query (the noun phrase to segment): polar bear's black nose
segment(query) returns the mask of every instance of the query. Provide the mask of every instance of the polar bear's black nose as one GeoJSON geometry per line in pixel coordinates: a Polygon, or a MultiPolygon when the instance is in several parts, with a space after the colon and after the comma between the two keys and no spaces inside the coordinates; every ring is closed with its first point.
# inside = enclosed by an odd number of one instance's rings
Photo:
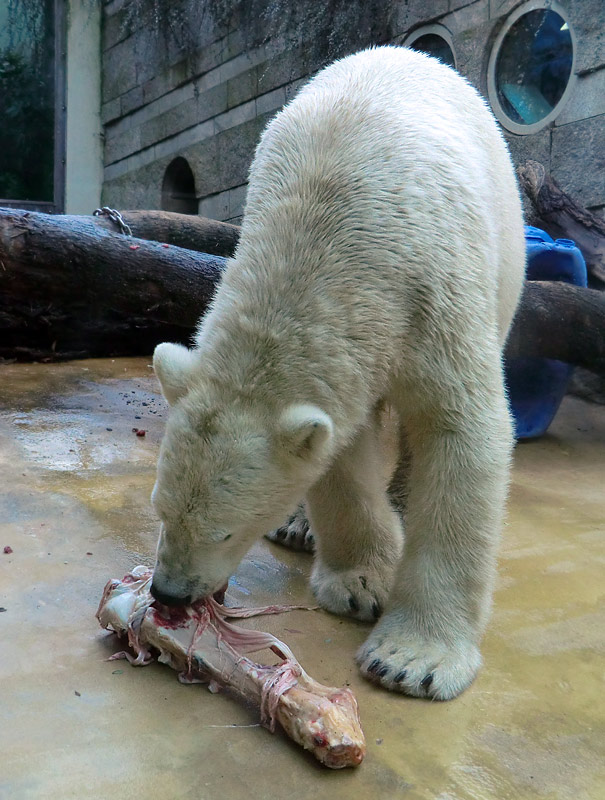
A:
{"type": "Polygon", "coordinates": [[[150,588],[151,595],[159,602],[167,606],[183,606],[190,605],[191,601],[191,596],[179,597],[164,593],[158,589],[153,581],[150,588]]]}

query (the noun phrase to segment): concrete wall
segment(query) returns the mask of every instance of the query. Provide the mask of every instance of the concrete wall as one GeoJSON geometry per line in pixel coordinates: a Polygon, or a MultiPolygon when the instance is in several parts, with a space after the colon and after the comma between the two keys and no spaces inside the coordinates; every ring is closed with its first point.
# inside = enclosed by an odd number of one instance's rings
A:
{"type": "Polygon", "coordinates": [[[89,214],[100,205],[103,174],[103,144],[100,114],[101,96],[101,49],[100,45],[101,13],[99,5],[88,0],[72,0],[68,3],[67,32],[66,103],[67,108],[66,137],[65,214],[89,214]]]}
{"type": "MultiPolygon", "coordinates": [[[[326,4],[310,0],[272,0],[173,1],[172,11],[191,23],[179,40],[141,18],[131,18],[125,0],[111,0],[104,7],[102,120],[105,134],[103,202],[122,208],[160,208],[162,178],[169,162],[179,154],[188,160],[195,176],[200,214],[220,219],[239,222],[243,210],[247,170],[263,126],[308,77],[332,59],[371,44],[401,43],[419,25],[439,22],[451,33],[459,70],[487,97],[487,65],[491,46],[507,15],[520,4],[514,0],[334,0],[326,4]]],[[[552,125],[536,134],[523,136],[506,133],[515,160],[534,158],[545,164],[562,186],[589,207],[605,208],[605,3],[601,0],[559,0],[567,11],[577,40],[576,84],[569,100],[552,125]]]]}

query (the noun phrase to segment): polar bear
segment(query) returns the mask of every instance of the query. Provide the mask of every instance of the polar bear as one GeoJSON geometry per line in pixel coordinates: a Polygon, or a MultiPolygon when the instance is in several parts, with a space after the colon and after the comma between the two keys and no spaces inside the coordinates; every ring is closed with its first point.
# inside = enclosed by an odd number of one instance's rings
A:
{"type": "Polygon", "coordinates": [[[438,699],[454,698],[471,683],[480,665],[479,641],[488,617],[513,441],[503,379],[502,348],[518,301],[524,274],[524,235],[520,199],[507,147],[485,102],[462,77],[430,56],[388,45],[367,50],[333,63],[310,81],[264,130],[251,167],[241,238],[208,313],[201,320],[193,349],[166,343],[155,349],[154,367],[171,410],[161,448],[152,500],[162,523],[151,592],[164,603],[182,604],[216,591],[225,583],[254,541],[283,522],[304,496],[317,545],[311,583],[319,604],[331,612],[377,622],[357,657],[363,674],[387,689],[438,699]],[[396,413],[411,460],[404,535],[401,518],[389,501],[381,448],[381,413],[386,406],[396,413]]]}

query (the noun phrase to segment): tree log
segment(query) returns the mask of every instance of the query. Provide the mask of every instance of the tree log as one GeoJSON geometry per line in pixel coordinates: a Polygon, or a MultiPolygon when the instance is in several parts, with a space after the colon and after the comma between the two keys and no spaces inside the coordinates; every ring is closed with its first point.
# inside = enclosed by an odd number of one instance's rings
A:
{"type": "MultiPolygon", "coordinates": [[[[128,210],[120,212],[122,219],[131,229],[133,236],[142,239],[166,243],[190,250],[227,257],[233,255],[240,233],[239,226],[192,215],[161,211],[128,210]]],[[[95,223],[114,233],[119,232],[119,228],[106,215],[91,217],[95,223]]],[[[83,219],[80,217],[74,217],[75,221],[83,219]]],[[[73,219],[64,216],[64,220],[73,219]]]]}
{"type": "MultiPolygon", "coordinates": [[[[206,310],[226,262],[223,258],[110,232],[90,217],[64,217],[9,209],[0,210],[0,358],[27,360],[65,359],[79,357],[149,354],[159,341],[189,342],[199,316],[206,310]]],[[[509,342],[508,355],[537,355],[564,360],[604,373],[605,294],[560,283],[528,282],[509,342]]]]}
{"type": "Polygon", "coordinates": [[[525,200],[525,208],[528,224],[541,228],[554,238],[568,238],[574,241],[584,256],[591,285],[601,289],[605,282],[605,220],[582,207],[560,189],[556,183],[547,173],[542,164],[530,160],[518,168],[518,174],[521,187],[525,200]]]}
{"type": "Polygon", "coordinates": [[[526,281],[522,297],[507,344],[507,357],[541,357],[555,359],[586,368],[605,376],[605,293],[597,290],[580,287],[561,282],[526,281]]]}
{"type": "MultiPolygon", "coordinates": [[[[527,219],[530,224],[545,230],[554,238],[568,238],[574,240],[584,255],[587,267],[589,286],[602,290],[605,289],[605,219],[580,206],[568,195],[562,191],[540,163],[533,161],[528,161],[518,169],[520,185],[523,196],[527,219]]],[[[569,388],[570,392],[584,398],[601,404],[605,404],[605,377],[581,368],[575,371],[569,388]]]]}
{"type": "Polygon", "coordinates": [[[63,359],[94,356],[149,354],[159,340],[188,341],[200,314],[208,305],[217,285],[225,262],[223,258],[109,232],[91,218],[55,216],[17,210],[0,210],[0,357],[7,359],[32,360],[63,359]]]}

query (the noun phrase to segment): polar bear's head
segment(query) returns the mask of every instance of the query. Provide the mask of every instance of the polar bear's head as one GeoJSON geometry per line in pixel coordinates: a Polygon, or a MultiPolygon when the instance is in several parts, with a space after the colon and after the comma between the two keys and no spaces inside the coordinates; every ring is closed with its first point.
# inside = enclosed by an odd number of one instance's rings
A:
{"type": "Polygon", "coordinates": [[[333,447],[333,428],[331,418],[316,406],[301,403],[269,408],[249,397],[242,397],[221,386],[220,391],[203,380],[198,352],[176,345],[164,344],[155,349],[154,368],[171,409],[161,448],[152,500],[161,523],[152,590],[157,599],[171,604],[186,603],[215,592],[226,583],[253,542],[265,533],[281,524],[325,468],[333,447]]]}

